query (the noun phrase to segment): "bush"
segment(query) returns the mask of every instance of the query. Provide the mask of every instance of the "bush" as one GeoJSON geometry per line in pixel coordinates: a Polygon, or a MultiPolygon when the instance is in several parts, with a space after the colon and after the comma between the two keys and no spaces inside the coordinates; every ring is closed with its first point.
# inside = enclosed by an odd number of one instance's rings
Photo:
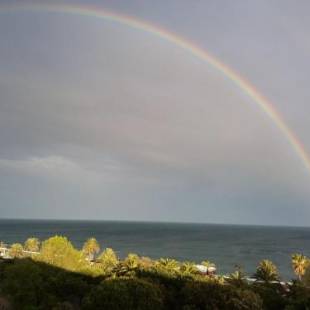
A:
{"type": "Polygon", "coordinates": [[[310,309],[310,288],[306,286],[298,281],[295,281],[291,287],[288,296],[288,304],[286,308],[284,309],[289,310],[298,309],[302,310],[306,309],[310,309]]]}
{"type": "Polygon", "coordinates": [[[40,305],[40,300],[44,298],[44,294],[43,290],[44,284],[44,279],[40,272],[40,268],[29,261],[23,260],[21,261],[17,261],[13,264],[7,264],[6,268],[4,269],[2,277],[1,286],[2,291],[12,302],[14,306],[18,309],[27,309],[27,306],[32,305],[40,305]]]}
{"type": "Polygon", "coordinates": [[[246,309],[257,310],[262,309],[262,301],[258,295],[253,292],[249,290],[242,290],[231,287],[233,286],[219,284],[210,282],[196,282],[198,281],[186,284],[182,291],[183,298],[184,302],[182,309],[196,309],[213,310],[217,309],[226,310],[232,310],[234,309],[239,310],[246,309]]]}
{"type": "Polygon", "coordinates": [[[98,309],[121,310],[158,310],[163,309],[163,296],[160,287],[145,280],[137,279],[114,279],[112,280],[106,280],[92,290],[89,295],[85,297],[82,308],[87,310],[98,309]]]}
{"type": "Polygon", "coordinates": [[[263,301],[263,303],[264,309],[273,310],[284,309],[286,304],[285,292],[283,288],[280,284],[262,283],[255,283],[251,288],[255,293],[260,294],[259,295],[263,301]]]}

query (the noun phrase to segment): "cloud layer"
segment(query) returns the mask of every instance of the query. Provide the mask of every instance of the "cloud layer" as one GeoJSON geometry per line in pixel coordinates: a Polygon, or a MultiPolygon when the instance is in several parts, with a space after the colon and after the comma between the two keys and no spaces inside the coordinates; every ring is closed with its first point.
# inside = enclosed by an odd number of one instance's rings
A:
{"type": "Polygon", "coordinates": [[[307,185],[309,178],[300,161],[280,132],[254,103],[222,75],[188,53],[151,35],[102,20],[94,20],[83,17],[24,12],[7,14],[0,20],[0,34],[4,43],[0,47],[0,94],[0,169],[1,217],[33,217],[167,220],[246,223],[289,223],[291,218],[298,225],[308,212],[309,195],[307,185]],[[297,217],[295,207],[300,211],[297,217]]]}

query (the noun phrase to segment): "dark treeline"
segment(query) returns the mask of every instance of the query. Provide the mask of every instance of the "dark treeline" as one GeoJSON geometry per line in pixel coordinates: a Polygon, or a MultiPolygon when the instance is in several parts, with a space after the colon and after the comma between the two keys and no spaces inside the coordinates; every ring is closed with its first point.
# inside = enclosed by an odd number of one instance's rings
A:
{"type": "MultiPolygon", "coordinates": [[[[180,262],[167,258],[156,260],[132,254],[121,260],[112,249],[106,248],[100,254],[100,247],[96,240],[92,238],[86,241],[82,250],[76,250],[66,237],[55,236],[41,243],[35,238],[28,239],[24,245],[18,244],[11,245],[6,259],[0,260],[0,309],[67,309],[148,310],[164,310],[241,309],[310,309],[310,274],[309,261],[305,256],[298,254],[292,255],[292,266],[297,276],[289,285],[278,281],[280,279],[276,267],[272,262],[265,260],[260,263],[254,276],[258,280],[250,283],[239,267],[228,277],[218,275],[201,273],[194,262],[180,262]]],[[[206,261],[201,263],[208,268],[214,265],[206,261]]]]}

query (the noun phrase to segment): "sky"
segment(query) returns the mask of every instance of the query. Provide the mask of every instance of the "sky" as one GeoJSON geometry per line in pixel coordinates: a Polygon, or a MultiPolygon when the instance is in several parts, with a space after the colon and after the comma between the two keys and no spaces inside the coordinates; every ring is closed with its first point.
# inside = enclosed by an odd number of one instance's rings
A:
{"type": "MultiPolygon", "coordinates": [[[[94,17],[35,10],[35,1],[0,1],[0,218],[37,218],[156,221],[308,226],[310,222],[310,173],[280,130],[255,102],[222,73],[209,64],[176,45],[150,33],[132,28],[120,23],[94,17]],[[18,3],[29,4],[28,9],[18,9],[18,3]],[[14,11],[3,9],[15,5],[14,11]]],[[[260,93],[268,98],[303,145],[310,154],[310,94],[308,84],[310,41],[308,35],[310,2],[306,1],[267,0],[255,1],[160,0],[102,1],[43,1],[39,3],[76,6],[89,4],[146,21],[179,35],[207,51],[251,83],[260,93]]]]}

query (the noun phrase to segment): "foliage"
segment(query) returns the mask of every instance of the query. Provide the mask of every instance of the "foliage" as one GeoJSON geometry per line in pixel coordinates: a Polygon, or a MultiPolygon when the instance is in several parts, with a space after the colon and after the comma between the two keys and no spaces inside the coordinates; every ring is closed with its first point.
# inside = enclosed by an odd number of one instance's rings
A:
{"type": "Polygon", "coordinates": [[[26,251],[37,252],[39,251],[40,247],[40,242],[38,238],[32,238],[34,237],[30,238],[29,238],[25,241],[24,248],[26,251]]]}
{"type": "Polygon", "coordinates": [[[115,252],[110,248],[106,248],[100,255],[98,258],[98,262],[99,261],[101,266],[105,272],[110,272],[118,265],[119,261],[119,260],[115,252]]]}
{"type": "Polygon", "coordinates": [[[139,256],[135,254],[131,253],[130,252],[126,258],[125,257],[124,263],[129,270],[133,270],[138,268],[139,264],[139,256]]]}
{"type": "Polygon", "coordinates": [[[174,274],[178,272],[180,269],[180,264],[176,260],[168,258],[160,258],[155,264],[155,268],[156,266],[159,270],[163,270],[167,272],[167,271],[174,274]]]}
{"type": "Polygon", "coordinates": [[[100,247],[96,239],[94,238],[89,238],[84,244],[82,251],[85,255],[86,256],[87,256],[89,260],[93,260],[96,254],[98,254],[100,250],[100,247]]]}
{"type": "Polygon", "coordinates": [[[286,293],[284,288],[278,283],[262,282],[264,283],[255,283],[251,288],[252,290],[260,296],[263,301],[263,308],[267,310],[273,310],[284,309],[287,303],[285,296],[286,293]]]}
{"type": "Polygon", "coordinates": [[[309,264],[307,257],[301,254],[293,254],[292,257],[292,267],[299,280],[301,280],[302,276],[304,276],[306,269],[309,264]]]}
{"type": "Polygon", "coordinates": [[[293,285],[290,288],[288,295],[288,304],[285,309],[287,310],[300,309],[310,309],[310,288],[299,281],[293,281],[293,285]]]}
{"type": "Polygon", "coordinates": [[[85,299],[83,305],[83,309],[110,309],[121,310],[125,309],[130,310],[159,310],[164,308],[163,302],[162,293],[158,285],[149,282],[145,280],[135,279],[115,279],[102,282],[100,285],[95,287],[85,299]]]}
{"type": "Polygon", "coordinates": [[[29,259],[20,259],[13,262],[3,262],[0,266],[0,291],[8,297],[14,305],[14,309],[26,310],[31,309],[51,309],[55,307],[55,309],[66,309],[63,306],[69,303],[77,304],[81,303],[82,298],[89,292],[94,282],[93,278],[86,277],[80,274],[72,273],[62,269],[54,267],[50,265],[29,259]]]}
{"type": "Polygon", "coordinates": [[[226,281],[231,284],[235,286],[236,287],[243,287],[247,286],[247,284],[245,280],[245,276],[244,272],[241,267],[237,266],[236,270],[234,272],[230,274],[228,279],[226,281]]]}
{"type": "Polygon", "coordinates": [[[215,267],[215,264],[207,260],[203,261],[202,260],[201,265],[202,265],[208,268],[211,267],[215,267]]]}
{"type": "Polygon", "coordinates": [[[182,298],[184,301],[183,309],[221,309],[225,310],[240,309],[250,309],[254,310],[262,309],[262,301],[258,295],[253,292],[249,290],[245,290],[235,289],[233,287],[225,285],[221,285],[217,283],[207,282],[201,282],[197,281],[195,282],[190,282],[186,284],[182,291],[182,298]]]}
{"type": "Polygon", "coordinates": [[[13,243],[15,244],[12,244],[10,249],[9,251],[9,255],[14,258],[19,258],[23,257],[23,248],[22,244],[18,243],[13,243]]]}
{"type": "MultiPolygon", "coordinates": [[[[209,276],[200,273],[193,262],[179,262],[173,259],[165,258],[154,260],[131,253],[125,259],[119,259],[114,251],[109,248],[105,249],[95,261],[89,261],[89,255],[97,251],[96,241],[86,242],[82,251],[76,250],[67,238],[60,236],[55,236],[43,242],[39,254],[28,258],[21,258],[23,251],[21,244],[15,244],[11,246],[10,253],[16,259],[0,261],[0,301],[4,300],[13,305],[14,309],[28,310],[33,309],[52,309],[57,310],[86,309],[129,309],[198,310],[217,309],[256,310],[260,309],[273,310],[310,309],[310,271],[307,263],[302,281],[294,281],[292,286],[285,286],[273,280],[278,279],[277,269],[272,262],[265,260],[259,264],[256,274],[258,280],[253,284],[248,284],[240,267],[227,278],[222,276],[209,276]]],[[[293,256],[296,269],[300,275],[305,257],[293,256]]],[[[34,249],[36,242],[31,238],[25,242],[25,249],[34,249]]],[[[205,260],[203,264],[208,267],[215,265],[205,260]]]]}
{"type": "Polygon", "coordinates": [[[196,265],[195,267],[195,263],[191,262],[185,262],[181,264],[180,269],[181,273],[185,275],[192,275],[197,273],[198,271],[196,265]]]}
{"type": "Polygon", "coordinates": [[[277,281],[279,280],[279,277],[277,268],[271,261],[267,260],[262,260],[259,264],[256,271],[255,275],[254,275],[256,279],[261,280],[266,282],[277,281]]]}
{"type": "Polygon", "coordinates": [[[38,260],[42,261],[49,264],[69,270],[76,271],[83,267],[85,264],[85,260],[82,256],[80,252],[75,249],[69,240],[65,237],[59,236],[55,236],[43,242],[40,255],[39,254],[38,260]]]}

